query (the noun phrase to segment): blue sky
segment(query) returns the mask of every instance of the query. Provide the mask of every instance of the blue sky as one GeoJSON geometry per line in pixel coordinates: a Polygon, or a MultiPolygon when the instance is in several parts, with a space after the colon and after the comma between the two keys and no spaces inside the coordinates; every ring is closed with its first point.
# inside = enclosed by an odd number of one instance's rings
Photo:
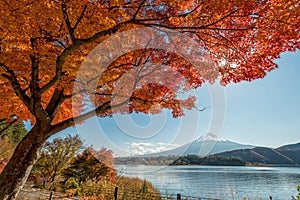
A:
{"type": "Polygon", "coordinates": [[[289,143],[300,142],[300,86],[299,82],[300,74],[300,51],[296,53],[287,53],[283,54],[281,59],[277,60],[279,68],[271,72],[263,79],[257,80],[249,83],[245,82],[238,84],[231,84],[226,88],[227,102],[227,114],[223,132],[223,136],[230,139],[246,143],[275,147],[289,143]]]}
{"type": "Polygon", "coordinates": [[[169,149],[189,142],[208,132],[212,132],[226,139],[246,144],[251,144],[260,146],[277,147],[284,144],[300,142],[300,86],[299,82],[300,72],[300,52],[295,53],[285,53],[277,61],[279,68],[271,72],[263,79],[235,84],[230,84],[224,88],[226,100],[222,100],[223,96],[222,89],[216,87],[219,91],[215,92],[207,84],[200,88],[194,93],[198,98],[198,104],[204,107],[208,107],[205,111],[201,112],[195,109],[187,112],[185,117],[174,119],[168,110],[159,115],[147,115],[143,114],[123,115],[115,115],[110,118],[93,118],[89,120],[83,125],[68,129],[58,135],[69,133],[74,133],[78,132],[85,141],[87,145],[92,145],[95,147],[103,146],[112,149],[116,155],[129,155],[141,153],[149,153],[169,149]]]}

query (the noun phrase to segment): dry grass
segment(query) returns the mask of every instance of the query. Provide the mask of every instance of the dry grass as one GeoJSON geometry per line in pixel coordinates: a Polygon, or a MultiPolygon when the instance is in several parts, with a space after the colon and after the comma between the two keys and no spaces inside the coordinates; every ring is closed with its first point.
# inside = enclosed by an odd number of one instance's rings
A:
{"type": "MultiPolygon", "coordinates": [[[[51,191],[36,190],[34,189],[22,189],[17,199],[18,200],[49,200],[51,191]]],[[[53,200],[78,200],[81,198],[77,197],[67,198],[66,194],[62,193],[53,192],[52,199],[53,200]]]]}

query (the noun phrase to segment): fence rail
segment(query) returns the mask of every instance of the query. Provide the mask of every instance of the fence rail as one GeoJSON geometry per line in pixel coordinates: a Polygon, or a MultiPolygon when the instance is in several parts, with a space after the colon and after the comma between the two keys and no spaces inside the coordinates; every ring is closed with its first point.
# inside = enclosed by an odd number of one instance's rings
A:
{"type": "MultiPolygon", "coordinates": [[[[116,187],[113,189],[102,189],[100,193],[105,200],[221,200],[219,199],[214,198],[196,197],[190,196],[178,193],[179,194],[163,194],[155,192],[147,192],[143,191],[137,192],[130,192],[125,189],[121,189],[121,188],[116,187]]],[[[82,198],[78,197],[67,197],[67,195],[66,194],[47,191],[45,192],[40,191],[28,190],[23,189],[17,199],[18,200],[26,200],[24,199],[32,200],[30,199],[39,200],[62,200],[60,199],[69,200],[79,200],[82,198]]]]}
{"type": "Polygon", "coordinates": [[[101,190],[101,193],[106,197],[105,200],[107,199],[114,200],[222,200],[220,199],[214,198],[196,197],[187,195],[179,194],[181,193],[175,194],[165,194],[153,192],[130,192],[125,189],[122,189],[117,187],[113,190],[115,191],[107,189],[101,190]]]}

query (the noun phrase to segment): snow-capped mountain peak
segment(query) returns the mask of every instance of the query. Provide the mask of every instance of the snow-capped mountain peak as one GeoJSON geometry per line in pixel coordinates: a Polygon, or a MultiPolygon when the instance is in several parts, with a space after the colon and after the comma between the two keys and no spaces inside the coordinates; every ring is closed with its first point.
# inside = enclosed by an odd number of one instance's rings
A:
{"type": "Polygon", "coordinates": [[[175,155],[179,156],[186,155],[198,155],[203,156],[212,155],[218,153],[240,149],[247,149],[254,148],[254,146],[252,145],[247,145],[241,144],[227,140],[216,135],[211,133],[207,133],[198,138],[198,139],[191,142],[170,150],[164,151],[158,153],[143,155],[146,156],[164,156],[175,155]]]}
{"type": "Polygon", "coordinates": [[[210,141],[220,142],[224,142],[229,141],[216,135],[212,133],[208,133],[204,135],[203,135],[196,140],[197,142],[210,141]]]}

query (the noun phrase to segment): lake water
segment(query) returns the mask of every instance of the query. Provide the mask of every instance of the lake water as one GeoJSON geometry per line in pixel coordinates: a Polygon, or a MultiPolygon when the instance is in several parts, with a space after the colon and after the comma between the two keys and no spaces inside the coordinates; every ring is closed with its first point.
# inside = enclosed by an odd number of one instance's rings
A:
{"type": "Polygon", "coordinates": [[[292,199],[292,195],[296,196],[296,185],[300,183],[300,168],[286,167],[251,167],[205,166],[148,166],[140,165],[136,166],[120,165],[117,168],[120,174],[125,176],[136,177],[150,181],[162,194],[174,194],[181,193],[182,195],[189,196],[207,198],[230,199],[241,199],[246,196],[250,199],[258,199],[267,200],[272,195],[273,200],[292,199]]]}

